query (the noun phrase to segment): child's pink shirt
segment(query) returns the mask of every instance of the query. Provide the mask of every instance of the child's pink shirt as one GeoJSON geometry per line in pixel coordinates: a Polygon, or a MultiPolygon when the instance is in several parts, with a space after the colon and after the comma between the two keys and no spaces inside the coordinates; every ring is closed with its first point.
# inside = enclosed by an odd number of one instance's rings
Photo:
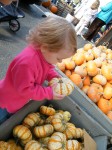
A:
{"type": "Polygon", "coordinates": [[[32,46],[31,45],[27,47],[17,56],[15,58],[10,65],[4,79],[0,81],[0,107],[2,108],[6,108],[8,112],[13,113],[20,109],[21,108],[32,99],[32,100],[36,100],[38,101],[46,99],[51,100],[53,97],[52,88],[50,87],[46,87],[42,86],[45,80],[49,80],[48,81],[57,76],[58,76],[57,72],[54,70],[54,66],[48,63],[44,58],[40,50],[39,49],[37,50],[32,46]]]}

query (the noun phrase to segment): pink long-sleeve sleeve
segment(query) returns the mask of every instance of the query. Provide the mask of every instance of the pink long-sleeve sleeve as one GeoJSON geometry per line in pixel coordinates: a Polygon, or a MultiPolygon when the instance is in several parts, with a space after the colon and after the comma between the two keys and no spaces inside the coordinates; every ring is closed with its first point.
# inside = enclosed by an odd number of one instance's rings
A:
{"type": "Polygon", "coordinates": [[[48,74],[47,79],[49,82],[52,78],[59,77],[61,76],[57,73],[59,72],[56,72],[55,67],[54,67],[50,69],[48,74]]]}
{"type": "MultiPolygon", "coordinates": [[[[43,86],[38,84],[38,80],[35,80],[34,75],[33,69],[29,68],[29,66],[25,65],[21,65],[17,67],[15,67],[12,71],[13,83],[15,88],[19,93],[20,95],[26,99],[40,100],[47,99],[49,100],[53,98],[52,88],[50,87],[43,87],[43,86]]],[[[39,79],[39,74],[38,72],[38,78],[36,79],[39,79]]]]}

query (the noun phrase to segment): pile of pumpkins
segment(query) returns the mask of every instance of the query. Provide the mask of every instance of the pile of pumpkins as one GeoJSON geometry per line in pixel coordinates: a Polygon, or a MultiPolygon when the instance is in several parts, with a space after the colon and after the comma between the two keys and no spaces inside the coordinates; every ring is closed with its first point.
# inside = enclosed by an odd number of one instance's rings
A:
{"type": "Polygon", "coordinates": [[[76,86],[77,86],[98,106],[101,111],[105,114],[112,120],[112,50],[107,48],[106,46],[101,46],[101,45],[97,47],[94,46],[90,43],[86,44],[85,44],[83,48],[78,49],[76,53],[70,58],[64,59],[61,63],[57,63],[57,67],[70,79],[73,81],[76,86]]]}
{"type": "Polygon", "coordinates": [[[52,150],[82,150],[83,146],[83,139],[84,131],[80,128],[76,128],[74,124],[70,122],[71,115],[70,112],[61,110],[55,110],[53,107],[49,106],[44,106],[44,105],[40,107],[40,111],[39,112],[31,113],[26,116],[21,124],[14,127],[13,130],[13,135],[14,139],[10,139],[10,140],[6,142],[4,141],[0,141],[0,149],[5,150],[52,150]]]}

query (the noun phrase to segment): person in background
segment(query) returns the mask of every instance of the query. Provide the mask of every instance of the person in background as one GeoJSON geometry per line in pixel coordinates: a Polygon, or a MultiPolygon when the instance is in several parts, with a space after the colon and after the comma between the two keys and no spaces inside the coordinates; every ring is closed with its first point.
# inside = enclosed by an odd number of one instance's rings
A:
{"type": "Polygon", "coordinates": [[[112,19],[112,1],[108,3],[104,6],[102,8],[101,6],[101,11],[99,12],[94,20],[91,25],[90,25],[88,30],[87,33],[84,34],[83,37],[85,40],[91,41],[93,38],[98,32],[102,26],[109,23],[112,19]]]}
{"type": "Polygon", "coordinates": [[[89,24],[94,17],[95,17],[98,12],[98,8],[100,4],[101,3],[97,0],[91,5],[91,6],[85,13],[79,22],[76,26],[75,28],[77,35],[81,35],[82,34],[82,30],[89,25],[89,24]]]}
{"type": "Polygon", "coordinates": [[[8,5],[12,3],[14,1],[18,1],[16,0],[0,0],[0,4],[1,3],[5,5],[8,5]]]}
{"type": "Polygon", "coordinates": [[[52,100],[59,100],[63,99],[66,95],[61,95],[56,93],[54,89],[56,85],[44,87],[43,84],[45,80],[49,81],[53,78],[56,77],[60,77],[56,71],[55,70],[54,66],[57,62],[61,62],[63,58],[64,59],[70,57],[74,54],[75,54],[77,47],[76,35],[75,30],[73,25],[63,18],[59,17],[48,17],[43,19],[33,28],[33,29],[29,31],[29,35],[27,36],[27,40],[29,43],[27,47],[18,55],[16,56],[9,66],[5,77],[0,82],[0,123],[4,122],[10,115],[16,112],[29,102],[29,100],[33,100],[40,101],[45,99],[52,100]]]}

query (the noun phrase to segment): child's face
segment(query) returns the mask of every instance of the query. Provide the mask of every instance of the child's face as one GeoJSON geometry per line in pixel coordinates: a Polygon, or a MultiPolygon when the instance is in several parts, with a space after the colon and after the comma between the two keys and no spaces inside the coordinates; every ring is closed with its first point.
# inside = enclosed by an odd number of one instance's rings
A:
{"type": "Polygon", "coordinates": [[[42,52],[44,57],[48,63],[52,64],[56,64],[57,62],[61,62],[63,58],[64,59],[70,57],[73,55],[74,55],[75,51],[73,48],[73,50],[67,49],[68,50],[62,49],[60,51],[56,52],[52,52],[47,50],[43,52],[42,50],[42,52]]]}

